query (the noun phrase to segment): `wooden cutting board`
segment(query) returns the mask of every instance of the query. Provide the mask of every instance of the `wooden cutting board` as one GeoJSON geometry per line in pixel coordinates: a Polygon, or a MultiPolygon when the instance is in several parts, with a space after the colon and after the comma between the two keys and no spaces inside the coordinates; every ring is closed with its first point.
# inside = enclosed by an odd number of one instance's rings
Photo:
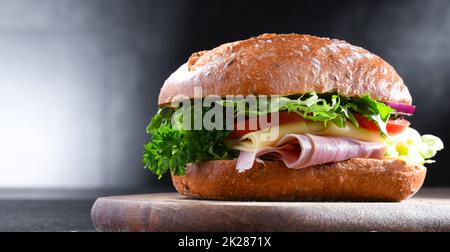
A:
{"type": "Polygon", "coordinates": [[[248,202],[197,200],[184,197],[176,193],[152,194],[103,197],[96,200],[91,212],[92,221],[97,231],[255,231],[400,231],[450,231],[450,189],[428,189],[424,188],[415,197],[400,203],[365,203],[343,202],[248,202]]]}

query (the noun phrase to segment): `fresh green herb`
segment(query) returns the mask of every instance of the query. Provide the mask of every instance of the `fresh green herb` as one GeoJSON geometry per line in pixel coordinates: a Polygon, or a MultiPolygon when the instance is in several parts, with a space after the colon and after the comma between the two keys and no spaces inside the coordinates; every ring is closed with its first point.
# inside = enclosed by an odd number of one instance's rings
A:
{"type": "MultiPolygon", "coordinates": [[[[230,131],[222,130],[185,130],[181,127],[173,128],[171,124],[172,115],[176,112],[172,109],[161,108],[151,121],[147,128],[147,132],[152,135],[151,139],[144,147],[144,152],[143,157],[144,167],[156,174],[160,179],[166,172],[170,171],[177,175],[184,175],[186,164],[207,160],[220,160],[231,159],[237,156],[237,151],[226,149],[225,140],[230,131]]],[[[177,118],[182,121],[182,116],[177,118]]]]}

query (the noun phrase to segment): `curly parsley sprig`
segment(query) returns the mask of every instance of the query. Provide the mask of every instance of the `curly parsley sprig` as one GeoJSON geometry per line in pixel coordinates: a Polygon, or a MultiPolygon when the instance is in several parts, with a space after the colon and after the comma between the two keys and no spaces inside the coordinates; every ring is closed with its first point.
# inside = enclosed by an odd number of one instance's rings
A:
{"type": "Polygon", "coordinates": [[[173,109],[161,108],[151,121],[147,128],[147,132],[152,135],[151,139],[144,147],[144,152],[143,157],[144,167],[156,174],[160,179],[166,172],[170,171],[177,175],[185,175],[185,168],[188,163],[193,163],[206,160],[222,160],[231,159],[237,156],[237,151],[227,149],[225,143],[225,139],[228,135],[230,131],[222,130],[185,130],[181,128],[173,128],[171,124],[171,118],[175,111],[173,109]]]}

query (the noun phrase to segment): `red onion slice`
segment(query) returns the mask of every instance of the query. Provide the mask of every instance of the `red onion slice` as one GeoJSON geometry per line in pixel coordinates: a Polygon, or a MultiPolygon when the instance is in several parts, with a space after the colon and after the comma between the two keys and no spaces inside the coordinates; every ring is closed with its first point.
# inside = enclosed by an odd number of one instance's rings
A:
{"type": "Polygon", "coordinates": [[[415,106],[411,105],[396,103],[387,103],[388,106],[394,109],[398,112],[403,113],[408,115],[412,115],[415,112],[416,108],[415,106]]]}

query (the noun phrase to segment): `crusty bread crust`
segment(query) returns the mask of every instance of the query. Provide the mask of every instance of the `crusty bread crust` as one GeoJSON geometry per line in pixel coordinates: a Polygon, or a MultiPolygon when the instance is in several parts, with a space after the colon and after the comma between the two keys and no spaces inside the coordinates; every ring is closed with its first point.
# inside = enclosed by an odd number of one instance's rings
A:
{"type": "Polygon", "coordinates": [[[384,160],[356,158],[346,161],[309,167],[302,169],[288,169],[280,161],[265,161],[265,164],[257,163],[249,170],[240,174],[236,170],[236,160],[227,160],[209,161],[197,164],[188,164],[186,176],[172,176],[173,183],[178,192],[184,195],[205,199],[226,200],[289,201],[297,200],[301,201],[318,200],[341,201],[392,201],[396,202],[406,199],[416,193],[423,184],[427,169],[421,165],[412,165],[400,160],[384,160]]]}
{"type": "Polygon", "coordinates": [[[228,95],[279,95],[283,96],[314,91],[318,93],[335,92],[345,96],[361,96],[367,93],[373,98],[385,102],[391,102],[411,104],[411,96],[403,81],[392,66],[379,57],[362,48],[351,45],[344,41],[299,34],[265,34],[261,36],[222,45],[212,50],[195,53],[190,57],[187,63],[183,65],[166,80],[159,95],[159,104],[163,105],[180,99],[180,95],[194,99],[194,87],[202,87],[202,96],[213,95],[224,97],[228,95]]]}

